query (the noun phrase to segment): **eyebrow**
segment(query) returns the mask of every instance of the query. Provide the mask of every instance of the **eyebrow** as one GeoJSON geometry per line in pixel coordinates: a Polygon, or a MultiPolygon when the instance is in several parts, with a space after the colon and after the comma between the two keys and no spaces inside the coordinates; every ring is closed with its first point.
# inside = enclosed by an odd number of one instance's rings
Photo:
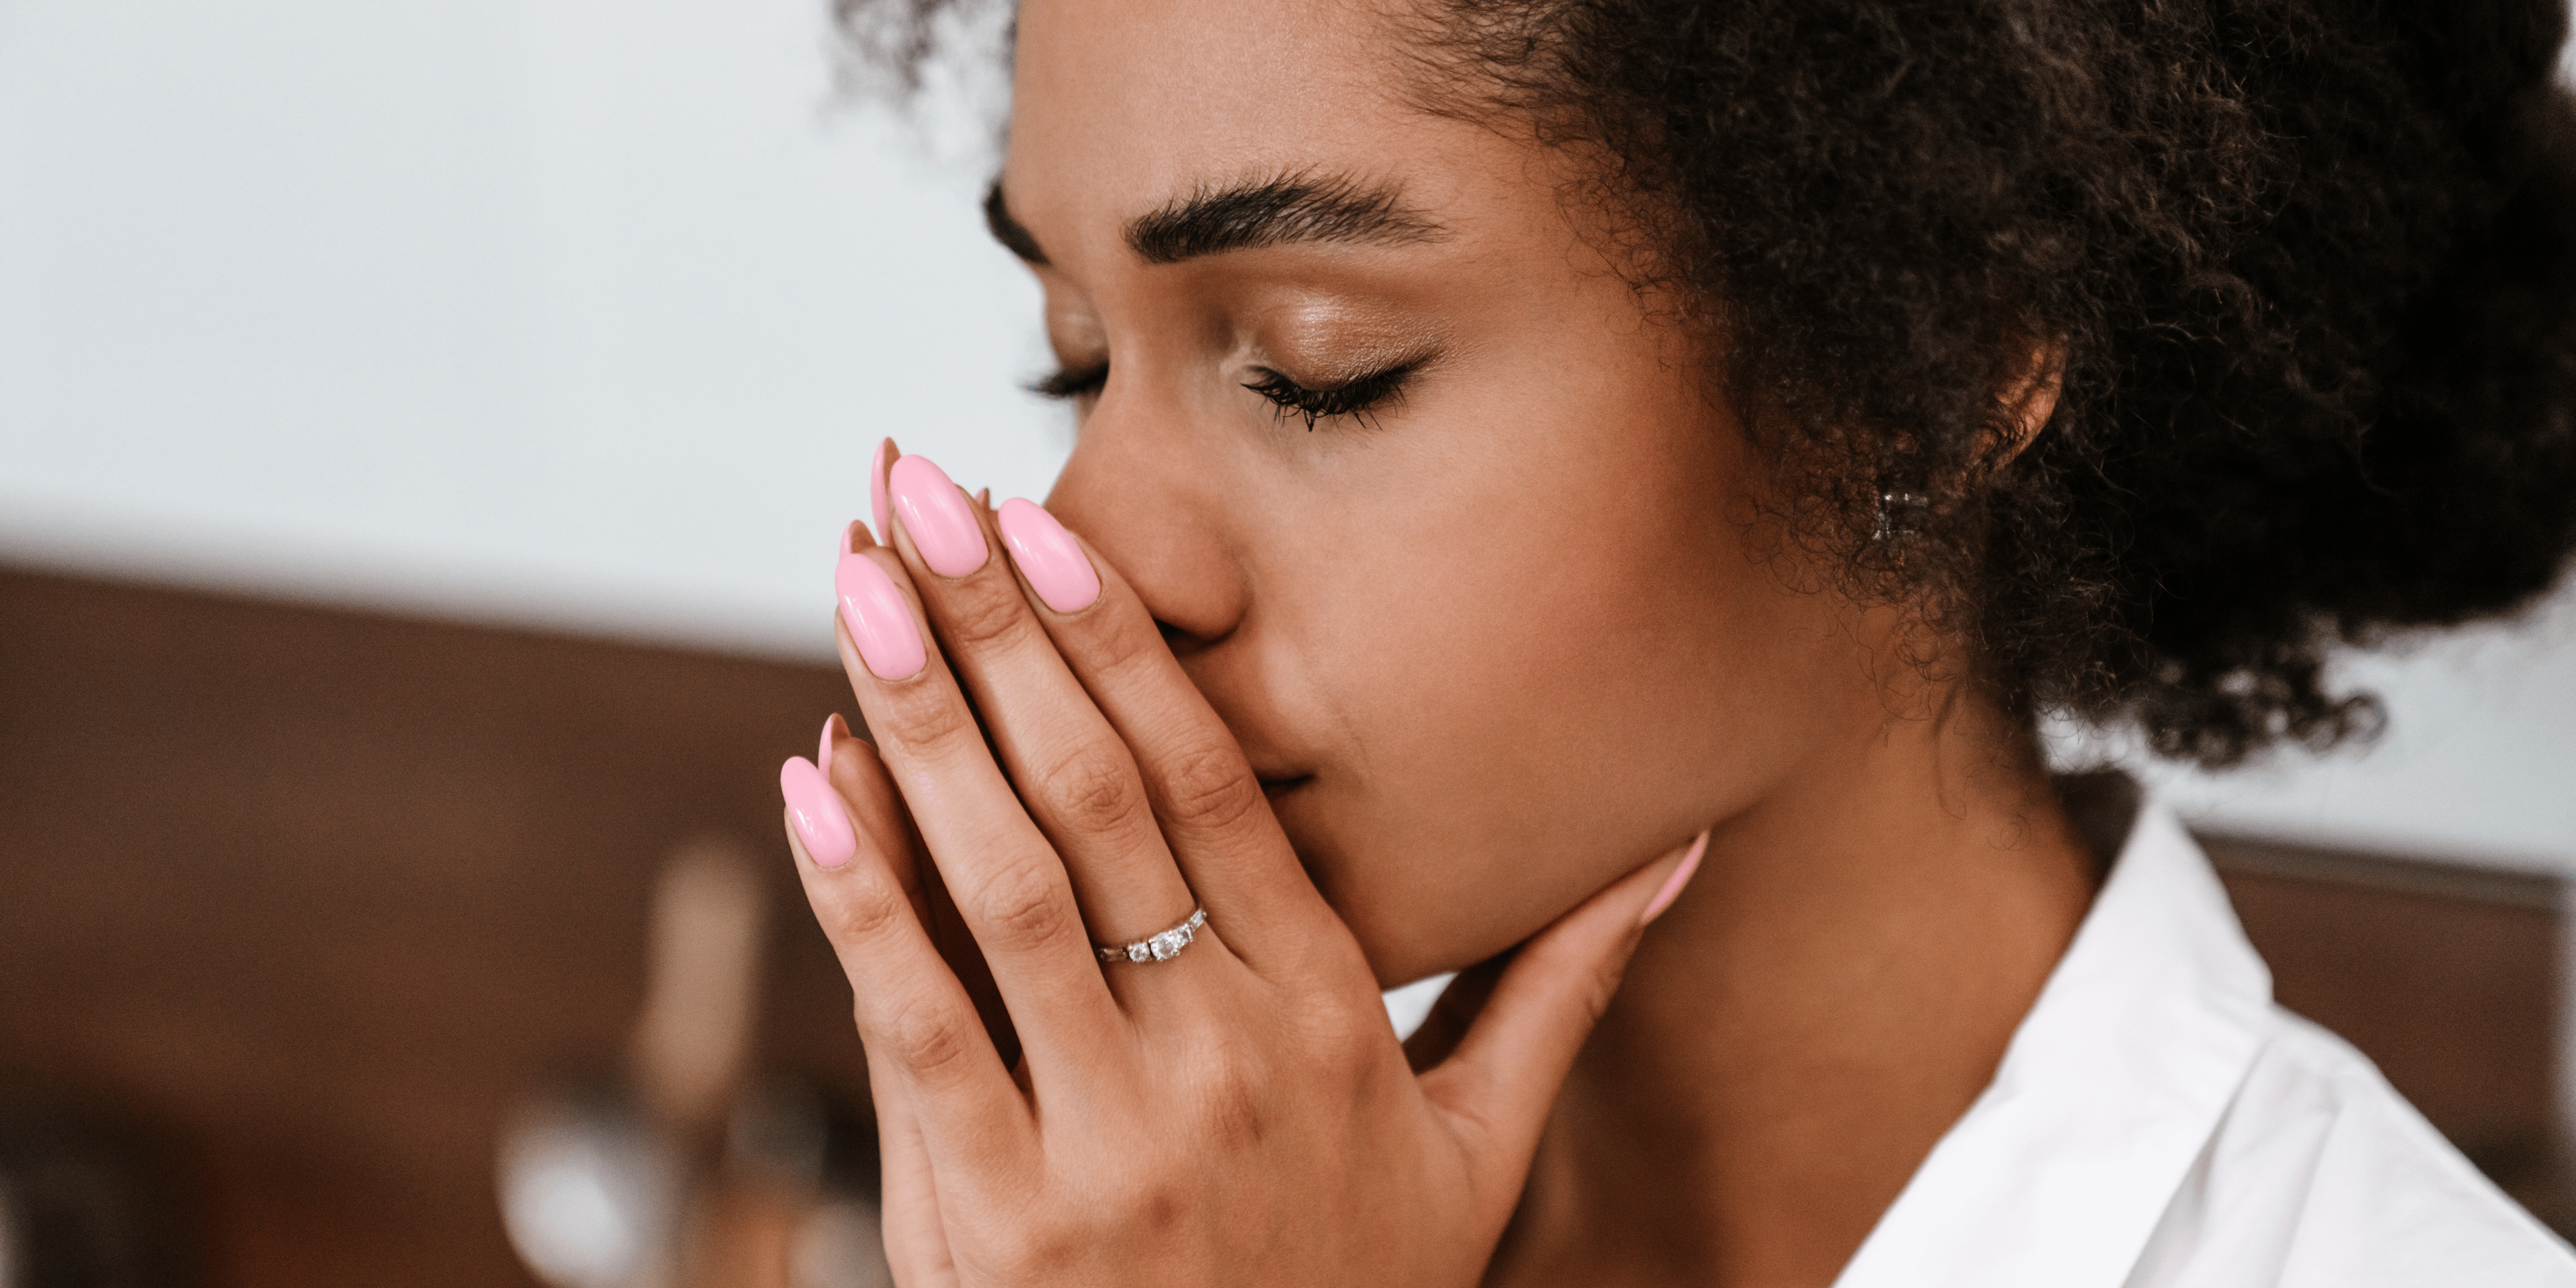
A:
{"type": "Polygon", "coordinates": [[[989,188],[983,204],[983,212],[989,232],[996,241],[1026,263],[1038,266],[1048,265],[1049,261],[1031,233],[1013,216],[1008,208],[1001,182],[997,177],[989,188]]]}
{"type": "MultiPolygon", "coordinates": [[[[1346,177],[1304,173],[1201,189],[1133,220],[1126,229],[1128,247],[1149,264],[1172,264],[1206,256],[1287,244],[1418,244],[1442,239],[1449,229],[1405,204],[1395,186],[1366,184],[1346,177]]],[[[987,225],[996,240],[1030,265],[1045,265],[1048,261],[1032,234],[1012,216],[998,179],[984,201],[987,225]]]]}

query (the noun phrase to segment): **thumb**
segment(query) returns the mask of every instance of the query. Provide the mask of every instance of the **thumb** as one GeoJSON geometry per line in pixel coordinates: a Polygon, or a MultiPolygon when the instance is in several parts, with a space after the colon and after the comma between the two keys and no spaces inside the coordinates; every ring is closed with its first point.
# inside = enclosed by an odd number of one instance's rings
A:
{"type": "MultiPolygon", "coordinates": [[[[1646,924],[1662,913],[1696,871],[1709,839],[1705,830],[1687,846],[1671,851],[1592,896],[1498,962],[1498,975],[1481,968],[1465,972],[1450,991],[1469,1004],[1490,978],[1490,995],[1446,1059],[1420,1077],[1420,1087],[1428,1102],[1445,1113],[1470,1155],[1486,1166],[1525,1169],[1571,1063],[1614,995],[1646,924]]],[[[1460,1017],[1444,993],[1441,1020],[1454,1025],[1460,1017]]]]}

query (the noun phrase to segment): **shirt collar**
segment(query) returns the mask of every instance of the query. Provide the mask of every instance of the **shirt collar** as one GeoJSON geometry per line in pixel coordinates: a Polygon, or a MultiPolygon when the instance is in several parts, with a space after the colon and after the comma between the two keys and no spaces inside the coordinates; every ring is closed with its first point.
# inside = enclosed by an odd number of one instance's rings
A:
{"type": "Polygon", "coordinates": [[[2153,802],[2139,807],[2133,787],[2125,794],[2133,816],[2107,882],[2008,1048],[1991,1085],[1939,1142],[1839,1278],[1837,1288],[1956,1285],[1984,1288],[2119,1288],[2245,1077],[2269,1028],[2270,973],[2250,946],[2208,861],[2171,813],[2153,802]]]}

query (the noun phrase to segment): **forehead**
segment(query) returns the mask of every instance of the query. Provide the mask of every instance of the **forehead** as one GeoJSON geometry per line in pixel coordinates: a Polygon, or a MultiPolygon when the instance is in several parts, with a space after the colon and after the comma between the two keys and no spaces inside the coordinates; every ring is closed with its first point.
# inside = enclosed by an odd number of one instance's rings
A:
{"type": "Polygon", "coordinates": [[[1189,192],[1251,179],[1317,172],[1399,183],[1416,204],[1437,204],[1454,197],[1476,135],[1492,133],[1421,111],[1406,97],[1414,69],[1392,21],[1368,0],[1277,0],[1267,3],[1221,3],[1214,0],[1025,0],[1018,21],[1010,147],[1004,180],[1014,214],[1039,233],[1050,254],[1107,250],[1123,223],[1189,192]]]}

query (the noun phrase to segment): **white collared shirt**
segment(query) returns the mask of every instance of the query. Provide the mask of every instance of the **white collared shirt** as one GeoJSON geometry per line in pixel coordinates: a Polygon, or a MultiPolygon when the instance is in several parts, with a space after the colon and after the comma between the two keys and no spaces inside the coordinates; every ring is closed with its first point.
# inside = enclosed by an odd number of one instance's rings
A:
{"type": "Polygon", "coordinates": [[[2480,1175],[2348,1044],[2272,1003],[2270,973],[2246,940],[2210,863],[2167,810],[2137,808],[2105,887],[2008,1048],[1994,1081],[1940,1141],[1837,1280],[1837,1288],[2409,1288],[2429,1285],[2576,1286],[2576,1254],[2480,1175]]]}

